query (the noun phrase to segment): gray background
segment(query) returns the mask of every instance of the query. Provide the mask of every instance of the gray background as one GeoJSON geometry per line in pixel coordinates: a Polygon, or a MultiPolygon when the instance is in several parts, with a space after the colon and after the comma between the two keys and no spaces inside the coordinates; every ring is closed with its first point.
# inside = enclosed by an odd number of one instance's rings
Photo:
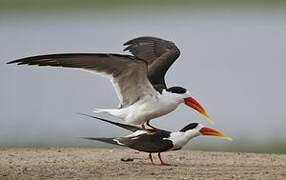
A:
{"type": "MultiPolygon", "coordinates": [[[[57,68],[5,65],[8,61],[23,57],[51,53],[74,52],[103,52],[122,53],[123,43],[128,40],[140,36],[155,36],[171,40],[181,49],[181,56],[168,72],[167,77],[167,82],[169,86],[179,85],[188,88],[196,99],[204,106],[215,121],[215,125],[211,125],[183,104],[174,112],[153,121],[154,125],[171,130],[177,130],[191,122],[199,122],[207,126],[221,130],[234,139],[233,143],[213,138],[197,138],[194,144],[203,149],[234,150],[255,151],[262,147],[268,146],[267,152],[272,152],[277,150],[271,148],[273,144],[284,145],[286,132],[285,130],[286,120],[285,102],[286,98],[285,72],[286,42],[286,12],[284,7],[275,6],[265,7],[189,7],[159,8],[133,8],[123,7],[118,9],[106,8],[73,10],[36,11],[0,11],[0,146],[7,146],[45,145],[52,146],[87,146],[93,144],[76,138],[80,136],[110,136],[125,135],[127,132],[110,125],[77,115],[77,111],[92,114],[93,107],[117,107],[118,101],[112,86],[109,81],[99,76],[74,70],[57,68]]],[[[284,146],[278,150],[286,152],[284,146]]]]}

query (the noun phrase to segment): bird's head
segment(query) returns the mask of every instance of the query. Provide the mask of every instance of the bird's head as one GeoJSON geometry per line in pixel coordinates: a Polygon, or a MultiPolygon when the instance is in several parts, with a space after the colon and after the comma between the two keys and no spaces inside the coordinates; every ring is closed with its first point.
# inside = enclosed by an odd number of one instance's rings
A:
{"type": "Polygon", "coordinates": [[[229,140],[233,140],[229,137],[225,136],[225,134],[217,130],[211,128],[205,127],[202,125],[198,123],[191,123],[189,124],[180,130],[180,132],[184,132],[187,137],[191,138],[202,135],[205,136],[215,136],[221,138],[223,138],[229,140]]]}
{"type": "Polygon", "coordinates": [[[205,118],[207,119],[209,123],[213,124],[213,122],[211,118],[209,116],[206,110],[199,104],[197,100],[194,99],[191,95],[189,91],[188,91],[184,88],[177,86],[176,86],[166,89],[166,93],[167,92],[171,94],[181,102],[182,102],[186,105],[190,107],[200,114],[205,118]]]}

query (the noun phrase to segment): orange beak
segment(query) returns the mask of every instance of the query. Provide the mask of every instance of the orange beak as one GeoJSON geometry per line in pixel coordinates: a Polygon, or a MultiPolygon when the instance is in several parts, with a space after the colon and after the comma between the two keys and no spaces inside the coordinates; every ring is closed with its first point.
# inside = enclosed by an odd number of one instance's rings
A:
{"type": "Polygon", "coordinates": [[[213,129],[205,127],[204,127],[200,129],[200,133],[203,135],[210,136],[214,136],[226,139],[232,141],[232,138],[225,136],[223,133],[213,129]]]}
{"type": "Polygon", "coordinates": [[[205,119],[206,118],[209,123],[214,124],[212,119],[210,118],[208,114],[205,110],[194,98],[190,97],[184,99],[185,104],[192,108],[202,115],[205,119]]]}

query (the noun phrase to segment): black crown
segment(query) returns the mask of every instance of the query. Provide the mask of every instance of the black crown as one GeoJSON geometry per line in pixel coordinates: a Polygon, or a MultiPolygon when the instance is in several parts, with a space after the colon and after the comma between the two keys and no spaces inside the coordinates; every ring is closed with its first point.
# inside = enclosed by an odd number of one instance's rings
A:
{"type": "Polygon", "coordinates": [[[181,87],[176,86],[174,87],[173,87],[166,89],[166,91],[179,94],[183,94],[186,93],[187,90],[186,89],[181,87]]]}

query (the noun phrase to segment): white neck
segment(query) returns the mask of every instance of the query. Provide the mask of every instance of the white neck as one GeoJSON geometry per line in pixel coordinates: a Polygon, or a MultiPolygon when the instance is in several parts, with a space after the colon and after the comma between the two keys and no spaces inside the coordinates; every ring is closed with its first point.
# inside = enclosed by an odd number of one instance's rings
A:
{"type": "Polygon", "coordinates": [[[172,140],[174,145],[174,148],[172,149],[179,149],[181,148],[188,143],[191,139],[200,135],[200,132],[195,129],[193,130],[189,130],[185,132],[175,132],[171,133],[169,138],[168,139],[172,140]]]}
{"type": "Polygon", "coordinates": [[[166,91],[167,90],[163,90],[161,96],[163,100],[170,101],[176,103],[178,103],[179,104],[184,102],[184,98],[188,97],[184,94],[178,94],[166,91]]]}

